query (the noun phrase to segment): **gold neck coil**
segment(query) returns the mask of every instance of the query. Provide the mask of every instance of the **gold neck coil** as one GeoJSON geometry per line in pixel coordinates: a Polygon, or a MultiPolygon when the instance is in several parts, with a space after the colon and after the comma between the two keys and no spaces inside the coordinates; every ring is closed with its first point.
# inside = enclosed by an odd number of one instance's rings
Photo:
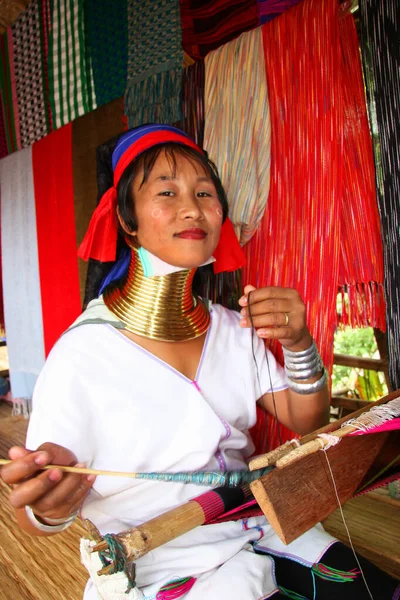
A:
{"type": "Polygon", "coordinates": [[[210,321],[209,311],[204,302],[192,294],[192,283],[196,268],[179,271],[168,275],[145,277],[142,265],[137,252],[136,248],[132,247],[132,254],[126,282],[123,286],[104,293],[104,301],[106,305],[124,324],[127,330],[140,336],[160,341],[184,341],[193,339],[205,333],[209,327],[210,321]]]}

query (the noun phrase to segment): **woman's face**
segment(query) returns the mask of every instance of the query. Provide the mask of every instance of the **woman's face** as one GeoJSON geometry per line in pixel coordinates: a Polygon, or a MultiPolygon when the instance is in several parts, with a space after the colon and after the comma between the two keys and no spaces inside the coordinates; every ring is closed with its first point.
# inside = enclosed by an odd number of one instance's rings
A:
{"type": "Polygon", "coordinates": [[[137,231],[133,233],[137,238],[139,245],[169,264],[180,267],[189,268],[199,266],[210,258],[218,243],[222,222],[222,210],[215,187],[210,176],[200,163],[176,154],[176,170],[163,152],[161,152],[146,182],[141,185],[143,178],[143,171],[138,174],[133,183],[134,208],[138,226],[137,231]]]}

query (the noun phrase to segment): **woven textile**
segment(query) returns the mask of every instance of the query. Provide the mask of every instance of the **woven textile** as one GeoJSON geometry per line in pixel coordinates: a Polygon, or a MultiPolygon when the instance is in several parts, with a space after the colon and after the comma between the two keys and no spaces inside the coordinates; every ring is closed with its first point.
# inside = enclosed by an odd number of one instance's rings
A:
{"type": "Polygon", "coordinates": [[[12,26],[13,49],[14,59],[14,73],[18,107],[18,114],[20,134],[20,147],[26,147],[50,132],[49,113],[49,102],[45,82],[43,66],[45,62],[44,55],[43,39],[47,37],[46,24],[42,17],[47,4],[46,0],[32,0],[12,26]]]}
{"type": "Polygon", "coordinates": [[[125,113],[130,127],[149,122],[156,122],[170,124],[180,121],[181,115],[180,105],[182,76],[183,54],[181,43],[181,28],[180,23],[179,0],[130,0],[128,4],[128,77],[125,98],[125,113]]]}
{"type": "Polygon", "coordinates": [[[52,110],[54,128],[58,128],[68,123],[74,119],[96,108],[96,102],[94,93],[92,72],[90,62],[85,51],[83,0],[53,0],[51,26],[51,33],[49,41],[49,75],[50,99],[52,110]]]}
{"type": "Polygon", "coordinates": [[[399,204],[400,190],[400,125],[399,121],[400,107],[400,54],[399,50],[400,20],[399,8],[397,0],[360,0],[360,17],[361,45],[369,100],[370,120],[372,124],[375,156],[378,178],[378,198],[384,246],[385,292],[387,304],[387,333],[389,356],[389,377],[393,389],[400,388],[400,253],[400,238],[399,234],[400,212],[399,204]]]}
{"type": "Polygon", "coordinates": [[[211,158],[216,164],[228,197],[229,207],[229,214],[241,244],[244,244],[250,240],[262,218],[268,198],[270,178],[270,148],[271,130],[261,27],[244,34],[208,55],[205,60],[205,123],[204,146],[211,158]]]}
{"type": "Polygon", "coordinates": [[[195,59],[203,58],[211,51],[234,39],[242,33],[258,26],[257,0],[209,0],[203,3],[196,0],[181,0],[182,45],[184,50],[195,59]]]}
{"type": "Polygon", "coordinates": [[[19,122],[14,70],[14,59],[13,46],[12,29],[8,28],[0,37],[0,79],[1,91],[2,109],[4,124],[4,130],[8,153],[12,153],[20,147],[19,122]]]}
{"type": "Polygon", "coordinates": [[[338,282],[342,293],[342,307],[341,322],[356,327],[371,324],[385,331],[385,306],[383,288],[383,252],[375,180],[375,173],[372,144],[368,120],[357,33],[353,16],[348,12],[339,19],[339,28],[342,65],[342,88],[344,113],[343,134],[344,169],[343,196],[340,210],[341,228],[340,237],[339,278],[338,282]],[[368,240],[366,244],[366,232],[368,232],[368,240]]]}
{"type": "MultiPolygon", "coordinates": [[[[339,264],[339,207],[342,196],[343,166],[342,142],[343,116],[340,87],[340,63],[337,6],[336,0],[305,0],[295,7],[262,27],[268,89],[274,91],[269,95],[271,118],[271,186],[267,209],[260,226],[247,247],[248,265],[244,268],[243,281],[258,286],[281,286],[296,288],[306,304],[309,327],[327,367],[331,368],[333,357],[333,337],[336,325],[336,301],[339,264]]],[[[268,443],[271,448],[278,443],[276,425],[269,419],[268,443]]],[[[286,432],[282,436],[283,441],[292,435],[286,432]]]]}
{"type": "Polygon", "coordinates": [[[193,138],[200,147],[203,147],[204,139],[204,98],[205,72],[204,61],[200,60],[183,70],[182,91],[182,120],[181,127],[187,134],[193,138]]]}
{"type": "Polygon", "coordinates": [[[29,147],[3,159],[0,164],[2,268],[6,333],[12,394],[16,398],[31,398],[35,382],[45,360],[43,332],[36,223],[36,215],[32,163],[32,148],[29,147]]]}
{"type": "Polygon", "coordinates": [[[258,0],[258,5],[259,23],[263,24],[282,14],[286,10],[294,6],[300,2],[300,0],[258,0]]]}
{"type": "Polygon", "coordinates": [[[122,97],[125,91],[127,71],[127,43],[128,35],[127,4],[128,0],[113,0],[113,2],[98,2],[98,0],[84,0],[85,24],[86,41],[92,65],[95,91],[97,106],[100,106],[117,98],[122,97]]]}

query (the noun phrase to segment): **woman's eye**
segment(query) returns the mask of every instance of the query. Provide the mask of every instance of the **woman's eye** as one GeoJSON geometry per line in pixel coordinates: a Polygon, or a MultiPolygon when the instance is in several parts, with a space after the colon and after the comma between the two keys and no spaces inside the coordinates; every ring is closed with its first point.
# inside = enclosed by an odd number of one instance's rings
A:
{"type": "Polygon", "coordinates": [[[174,192],[170,190],[166,190],[159,192],[159,195],[168,197],[172,197],[174,194],[174,192]]]}
{"type": "Polygon", "coordinates": [[[207,197],[211,197],[213,195],[208,192],[199,192],[198,191],[197,196],[201,198],[207,197]]]}

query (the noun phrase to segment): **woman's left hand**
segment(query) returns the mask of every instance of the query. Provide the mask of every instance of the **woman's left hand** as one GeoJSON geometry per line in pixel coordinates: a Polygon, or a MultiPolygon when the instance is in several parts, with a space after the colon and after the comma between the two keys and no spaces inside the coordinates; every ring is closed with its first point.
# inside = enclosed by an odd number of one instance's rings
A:
{"type": "Polygon", "coordinates": [[[258,289],[248,284],[244,289],[244,295],[240,298],[239,303],[242,308],[240,312],[242,317],[239,324],[243,327],[249,327],[253,324],[259,337],[266,339],[276,339],[286,348],[295,351],[305,350],[311,346],[312,340],[306,322],[306,308],[297,291],[291,288],[275,287],[267,287],[258,289]],[[250,308],[251,319],[249,314],[250,308]]]}

